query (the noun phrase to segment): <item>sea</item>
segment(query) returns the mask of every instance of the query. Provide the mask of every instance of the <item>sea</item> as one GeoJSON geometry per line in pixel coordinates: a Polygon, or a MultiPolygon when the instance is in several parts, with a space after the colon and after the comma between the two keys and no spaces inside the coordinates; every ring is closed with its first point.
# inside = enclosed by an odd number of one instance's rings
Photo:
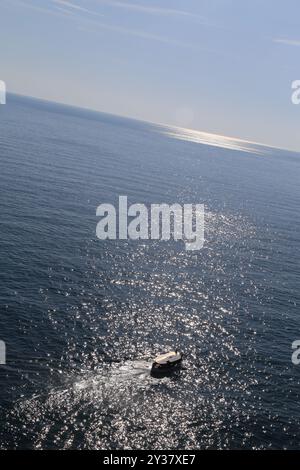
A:
{"type": "Polygon", "coordinates": [[[300,337],[300,154],[239,140],[176,127],[145,122],[9,94],[6,105],[0,105],[0,337],[6,346],[6,363],[0,366],[0,449],[295,449],[300,447],[300,368],[292,360],[292,343],[300,337]],[[174,240],[98,240],[96,208],[104,202],[117,206],[119,195],[127,196],[129,204],[205,204],[205,240],[202,250],[187,251],[183,242],[174,240]],[[162,377],[153,377],[150,373],[153,356],[174,349],[181,351],[184,357],[181,369],[162,377]]]}

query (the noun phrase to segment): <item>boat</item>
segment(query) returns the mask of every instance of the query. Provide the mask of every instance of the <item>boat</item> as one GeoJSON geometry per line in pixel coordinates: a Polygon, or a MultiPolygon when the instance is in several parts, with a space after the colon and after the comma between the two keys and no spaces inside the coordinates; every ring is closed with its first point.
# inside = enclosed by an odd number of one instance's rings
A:
{"type": "Polygon", "coordinates": [[[177,351],[170,351],[170,352],[157,356],[154,360],[153,365],[152,363],[151,374],[154,375],[159,375],[164,374],[170,372],[175,369],[176,369],[180,366],[182,359],[182,354],[177,351]]]}

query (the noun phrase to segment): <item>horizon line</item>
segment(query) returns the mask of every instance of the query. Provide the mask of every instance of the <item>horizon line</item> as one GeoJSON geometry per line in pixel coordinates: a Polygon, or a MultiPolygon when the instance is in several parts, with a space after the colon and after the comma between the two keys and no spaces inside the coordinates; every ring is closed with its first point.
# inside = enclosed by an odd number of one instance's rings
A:
{"type": "MultiPolygon", "coordinates": [[[[7,96],[11,95],[19,97],[24,98],[40,101],[47,103],[63,106],[80,110],[83,110],[101,114],[106,114],[111,116],[135,121],[147,124],[172,128],[174,129],[201,133],[226,139],[230,139],[234,141],[268,148],[276,150],[280,150],[287,151],[293,153],[300,154],[300,151],[293,149],[283,147],[279,147],[265,143],[258,142],[245,139],[238,137],[234,137],[213,132],[173,125],[174,124],[163,123],[155,121],[151,121],[146,119],[142,119],[135,117],[127,115],[120,114],[116,114],[106,111],[101,111],[98,109],[82,106],[75,104],[71,104],[60,101],[56,101],[48,99],[30,95],[25,95],[20,93],[12,92],[7,92],[7,96]]],[[[204,145],[210,145],[208,144],[203,144],[204,145]]]]}

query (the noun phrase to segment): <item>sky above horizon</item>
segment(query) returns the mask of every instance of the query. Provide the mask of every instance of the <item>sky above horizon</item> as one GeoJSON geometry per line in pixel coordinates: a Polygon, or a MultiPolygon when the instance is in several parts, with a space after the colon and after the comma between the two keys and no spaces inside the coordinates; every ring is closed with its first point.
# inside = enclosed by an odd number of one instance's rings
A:
{"type": "Polygon", "coordinates": [[[1,0],[0,11],[1,17],[0,40],[2,45],[1,52],[0,80],[6,81],[7,91],[130,117],[230,136],[280,147],[300,151],[300,105],[291,104],[292,82],[300,79],[300,4],[298,0],[253,0],[246,2],[238,0],[57,0],[1,0]]]}

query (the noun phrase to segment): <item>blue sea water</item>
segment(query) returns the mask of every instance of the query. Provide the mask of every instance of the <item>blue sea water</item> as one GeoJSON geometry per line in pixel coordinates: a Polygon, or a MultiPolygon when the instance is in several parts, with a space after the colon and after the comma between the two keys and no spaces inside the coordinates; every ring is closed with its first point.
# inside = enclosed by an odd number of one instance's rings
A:
{"type": "Polygon", "coordinates": [[[300,154],[184,130],[161,126],[9,95],[6,106],[0,106],[0,321],[0,339],[7,343],[7,364],[0,366],[0,447],[27,449],[155,449],[300,448],[300,368],[291,363],[292,342],[300,337],[300,211],[300,154]],[[187,252],[180,241],[101,241],[96,238],[96,207],[103,202],[117,204],[119,195],[127,195],[130,203],[203,203],[205,207],[205,245],[200,252],[187,252]],[[158,380],[149,375],[149,365],[154,354],[176,347],[185,354],[184,368],[178,373],[158,380]]]}

